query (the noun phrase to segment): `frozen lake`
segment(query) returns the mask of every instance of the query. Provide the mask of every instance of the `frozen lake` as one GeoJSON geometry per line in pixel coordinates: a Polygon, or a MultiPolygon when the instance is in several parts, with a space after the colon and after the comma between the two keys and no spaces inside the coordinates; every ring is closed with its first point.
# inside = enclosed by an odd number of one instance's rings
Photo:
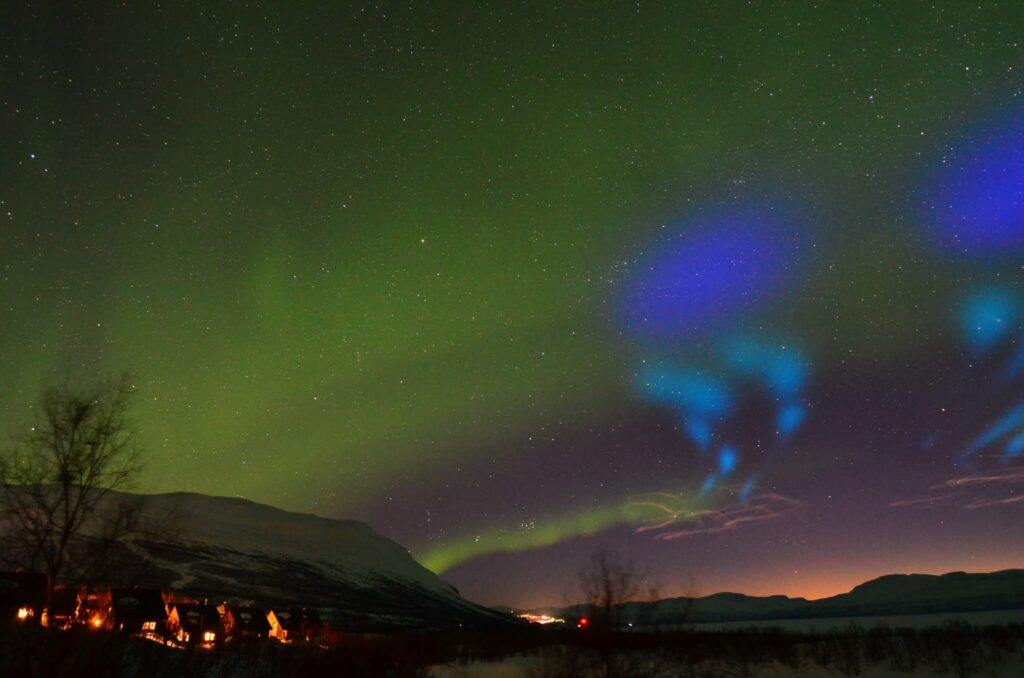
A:
{"type": "MultiPolygon", "coordinates": [[[[884,625],[894,628],[924,628],[941,626],[949,622],[964,622],[977,626],[1001,625],[1013,623],[1024,624],[1024,608],[1015,610],[886,616],[754,621],[696,624],[686,627],[695,630],[722,631],[756,628],[760,629],[777,628],[794,632],[825,632],[855,624],[863,628],[884,625]]],[[[435,678],[531,678],[545,675],[540,659],[534,655],[516,655],[493,661],[434,667],[431,674],[435,678]]],[[[838,678],[845,674],[833,668],[810,665],[795,668],[772,663],[756,665],[757,675],[767,678],[838,678]]],[[[885,678],[916,676],[956,675],[951,667],[949,673],[936,673],[933,666],[920,666],[916,671],[899,671],[883,663],[864,666],[863,674],[885,678]]],[[[986,667],[969,674],[993,678],[1017,678],[1024,675],[1024,657],[1017,656],[998,666],[986,667]]],[[[732,675],[727,665],[708,664],[699,666],[698,675],[732,675]]]]}
{"type": "Polygon", "coordinates": [[[824,618],[810,619],[791,619],[744,621],[694,624],[687,627],[696,630],[731,630],[752,628],[778,628],[790,631],[824,631],[856,624],[863,627],[886,625],[891,627],[912,628],[922,628],[942,625],[948,622],[960,621],[980,626],[1014,623],[1024,623],[1024,608],[1014,610],[939,613],[931,614],[824,618]]]}

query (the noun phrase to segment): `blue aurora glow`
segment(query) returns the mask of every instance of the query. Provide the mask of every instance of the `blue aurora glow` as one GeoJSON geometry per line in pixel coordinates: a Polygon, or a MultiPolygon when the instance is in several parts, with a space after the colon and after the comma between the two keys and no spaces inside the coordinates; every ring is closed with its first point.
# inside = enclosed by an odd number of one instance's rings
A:
{"type": "Polygon", "coordinates": [[[962,141],[944,153],[937,168],[931,172],[924,182],[920,202],[926,227],[938,246],[950,252],[971,257],[1003,256],[1024,247],[1024,111],[1017,110],[999,122],[983,127],[965,135],[962,141]]]}
{"type": "MultiPolygon", "coordinates": [[[[958,322],[961,338],[969,352],[978,356],[993,352],[1001,356],[1006,355],[1005,347],[1011,341],[1024,339],[1020,334],[1021,302],[1018,295],[1010,289],[993,287],[976,291],[968,295],[960,305],[958,311],[958,322]]],[[[965,462],[987,448],[1009,438],[1003,450],[1003,459],[1007,460],[1024,452],[1024,403],[1020,403],[1010,409],[970,442],[960,458],[965,462]]],[[[1018,379],[1024,371],[1024,343],[1014,349],[1006,363],[998,373],[995,384],[1004,387],[1018,379]]]]}
{"type": "Polygon", "coordinates": [[[646,367],[641,374],[641,386],[648,397],[655,401],[679,407],[685,411],[704,416],[722,416],[732,407],[732,394],[725,383],[696,370],[691,370],[662,363],[646,367]]]}
{"type": "Polygon", "coordinates": [[[1001,289],[990,289],[971,294],[960,307],[959,324],[962,337],[970,349],[977,352],[987,352],[1008,338],[1016,328],[1018,320],[1018,301],[1012,292],[1001,289]]]}
{"type": "Polygon", "coordinates": [[[1024,432],[1020,432],[1010,440],[1005,449],[1005,455],[1008,457],[1013,457],[1018,455],[1022,452],[1024,452],[1024,432]]]}
{"type": "Polygon", "coordinates": [[[1012,358],[1010,360],[1000,376],[1000,381],[1004,383],[1016,380],[1024,373],[1024,342],[1021,342],[1012,358]]]}
{"type": "Polygon", "coordinates": [[[723,476],[727,476],[732,473],[736,466],[738,456],[734,447],[725,447],[720,450],[718,457],[719,473],[723,476]]]}
{"type": "Polygon", "coordinates": [[[1018,454],[1021,450],[1017,448],[1017,440],[1024,435],[1024,403],[1019,403],[1008,411],[980,435],[973,440],[964,452],[964,457],[971,457],[983,449],[1011,435],[1016,434],[1007,447],[1006,452],[1011,455],[1018,454]]]}
{"type": "Polygon", "coordinates": [[[781,436],[788,437],[797,431],[806,417],[806,408],[801,400],[809,375],[806,359],[802,352],[783,342],[762,338],[741,337],[732,339],[723,346],[723,357],[730,370],[741,377],[755,382],[764,387],[769,395],[781,403],[776,414],[776,426],[781,436]]]}
{"type": "Polygon", "coordinates": [[[795,238],[792,226],[775,208],[762,206],[735,205],[694,219],[669,240],[655,243],[657,247],[651,254],[640,258],[637,275],[629,282],[623,301],[624,326],[636,336],[667,338],[701,335],[713,330],[724,320],[734,319],[736,315],[776,296],[791,279],[799,243],[795,238]]]}
{"type": "Polygon", "coordinates": [[[733,405],[733,396],[727,385],[720,380],[709,376],[699,371],[675,366],[664,363],[646,365],[639,375],[638,387],[649,400],[672,408],[679,414],[684,430],[701,451],[707,450],[712,440],[712,421],[727,416],[733,405]]]}
{"type": "Polygon", "coordinates": [[[790,436],[798,430],[806,418],[806,407],[799,403],[791,403],[782,407],[779,412],[776,419],[776,424],[780,434],[785,437],[790,436]]]}
{"type": "Polygon", "coordinates": [[[704,496],[711,492],[715,487],[719,480],[724,480],[728,478],[736,468],[738,461],[738,453],[735,447],[729,446],[725,446],[719,450],[717,457],[717,468],[707,475],[701,486],[700,495],[704,496]]]}
{"type": "MultiPolygon", "coordinates": [[[[737,471],[741,460],[741,450],[721,440],[716,430],[735,413],[735,388],[754,385],[776,403],[773,425],[782,441],[799,430],[808,413],[803,398],[810,372],[804,354],[786,343],[762,336],[729,338],[734,324],[742,322],[784,292],[798,268],[801,238],[792,218],[773,207],[749,202],[709,208],[683,224],[673,237],[656,240],[639,259],[635,276],[628,281],[621,298],[623,327],[639,342],[642,352],[651,352],[659,359],[644,361],[635,385],[648,401],[673,409],[684,434],[702,456],[717,448],[699,492],[704,496],[737,471]],[[695,351],[702,356],[708,371],[682,367],[663,356],[687,355],[695,351]]],[[[743,492],[746,497],[756,488],[756,475],[746,480],[743,492]]]]}
{"type": "Polygon", "coordinates": [[[730,340],[724,345],[723,353],[726,364],[736,373],[760,381],[774,396],[787,397],[798,395],[805,385],[808,375],[805,359],[799,351],[787,347],[786,343],[760,338],[743,337],[730,340]]]}

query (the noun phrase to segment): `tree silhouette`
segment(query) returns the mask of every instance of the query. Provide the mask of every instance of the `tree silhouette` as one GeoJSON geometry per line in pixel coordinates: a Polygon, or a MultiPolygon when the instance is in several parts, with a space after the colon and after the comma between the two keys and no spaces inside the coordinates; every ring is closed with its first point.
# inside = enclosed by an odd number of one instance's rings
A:
{"type": "Polygon", "coordinates": [[[652,600],[657,599],[657,588],[647,584],[646,574],[637,571],[631,562],[620,560],[602,545],[592,553],[586,565],[579,570],[578,577],[580,591],[584,602],[591,611],[591,623],[595,628],[612,629],[622,626],[623,604],[641,599],[652,600]]]}
{"type": "Polygon", "coordinates": [[[65,571],[72,570],[76,576],[84,576],[87,568],[101,560],[102,552],[135,524],[138,505],[115,493],[128,488],[136,480],[143,466],[135,441],[135,428],[128,415],[135,391],[129,374],[118,379],[102,381],[84,388],[67,384],[46,389],[33,422],[15,438],[13,447],[0,456],[0,531],[5,537],[6,560],[46,574],[48,608],[55,584],[65,571]]]}

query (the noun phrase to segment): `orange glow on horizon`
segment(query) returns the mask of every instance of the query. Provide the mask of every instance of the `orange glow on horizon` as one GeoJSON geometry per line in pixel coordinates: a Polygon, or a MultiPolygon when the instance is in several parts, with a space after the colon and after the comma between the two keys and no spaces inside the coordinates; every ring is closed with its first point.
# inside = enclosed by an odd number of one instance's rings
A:
{"type": "Polygon", "coordinates": [[[939,565],[933,564],[938,558],[910,558],[886,564],[861,562],[847,563],[822,563],[806,570],[802,568],[784,571],[763,572],[754,578],[734,577],[724,572],[722,578],[704,582],[697,578],[697,591],[664,592],[663,597],[686,596],[702,597],[720,592],[734,592],[752,596],[784,595],[792,598],[821,599],[850,592],[855,587],[883,576],[906,574],[942,575],[954,572],[983,573],[1022,568],[1020,560],[985,559],[960,556],[960,558],[942,558],[939,565]]]}

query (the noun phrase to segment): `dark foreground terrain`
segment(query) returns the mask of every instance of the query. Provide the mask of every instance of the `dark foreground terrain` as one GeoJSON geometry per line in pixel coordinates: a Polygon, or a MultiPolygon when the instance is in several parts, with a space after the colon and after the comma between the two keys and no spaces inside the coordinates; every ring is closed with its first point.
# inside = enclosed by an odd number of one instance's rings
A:
{"type": "Polygon", "coordinates": [[[863,628],[855,625],[822,633],[800,633],[771,629],[736,631],[681,631],[666,633],[612,633],[527,629],[481,633],[435,632],[370,635],[338,634],[327,647],[304,647],[265,643],[210,650],[170,648],[145,639],[79,628],[64,633],[37,627],[13,627],[0,630],[0,673],[4,678],[86,676],[101,678],[239,677],[256,678],[287,676],[485,676],[504,668],[511,657],[522,666],[500,674],[543,678],[561,676],[630,677],[695,676],[886,675],[1015,676],[1024,664],[1024,625],[972,626],[961,622],[925,629],[863,628]]]}

